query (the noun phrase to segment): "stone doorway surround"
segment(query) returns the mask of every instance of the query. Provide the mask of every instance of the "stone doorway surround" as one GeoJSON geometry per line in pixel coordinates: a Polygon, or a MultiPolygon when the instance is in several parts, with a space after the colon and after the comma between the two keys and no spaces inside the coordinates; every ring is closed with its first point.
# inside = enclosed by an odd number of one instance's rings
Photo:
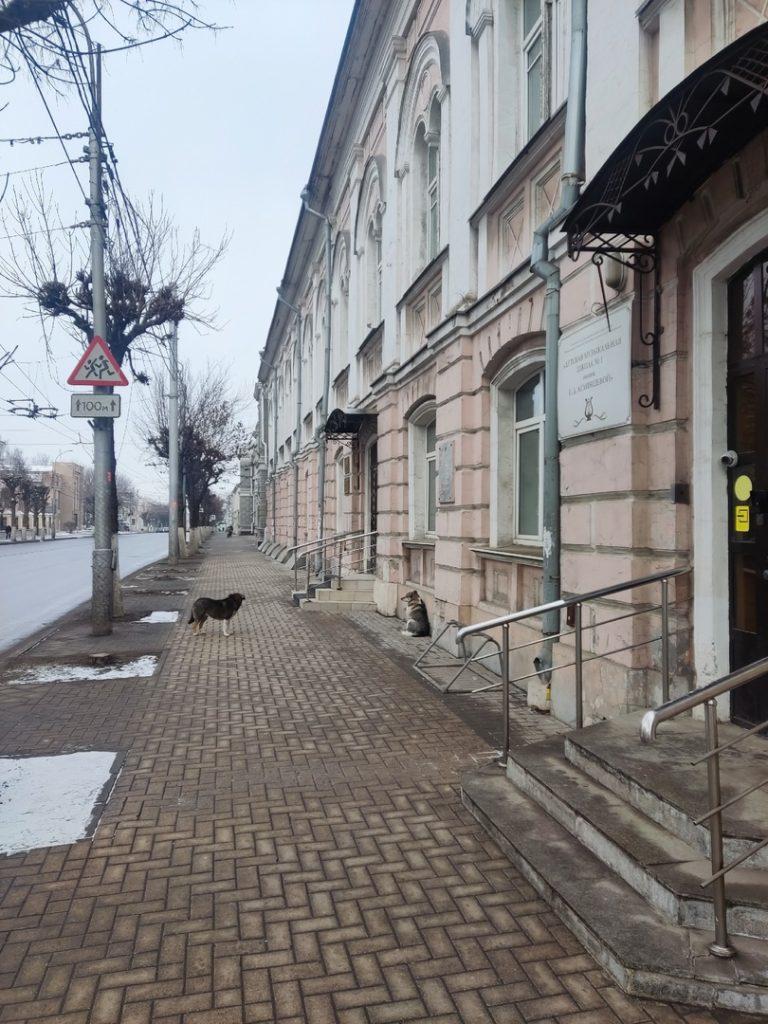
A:
{"type": "MultiPolygon", "coordinates": [[[[738,228],[695,267],[692,277],[693,289],[692,331],[693,453],[692,480],[693,487],[694,641],[694,664],[697,686],[702,686],[730,672],[729,612],[728,513],[726,478],[720,459],[728,447],[726,391],[727,369],[727,284],[730,277],[744,264],[768,245],[768,209],[738,228]]],[[[720,716],[729,718],[731,701],[727,695],[721,698],[720,716]]]]}

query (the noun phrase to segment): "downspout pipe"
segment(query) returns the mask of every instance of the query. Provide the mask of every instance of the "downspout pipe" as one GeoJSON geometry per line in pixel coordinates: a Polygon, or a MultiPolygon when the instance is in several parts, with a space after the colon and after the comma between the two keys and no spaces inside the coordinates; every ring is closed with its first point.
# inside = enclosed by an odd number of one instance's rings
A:
{"type": "MultiPolygon", "coordinates": [[[[304,208],[308,213],[324,222],[325,234],[325,292],[326,318],[324,344],[324,361],[323,384],[320,413],[320,422],[315,430],[318,441],[318,516],[319,520],[318,531],[318,543],[321,544],[324,538],[324,523],[326,456],[327,441],[325,431],[328,414],[331,364],[332,266],[332,225],[329,216],[310,206],[310,190],[306,188],[300,193],[304,208]]],[[[316,562],[318,571],[323,569],[324,555],[321,549],[316,562]]]]}
{"type": "MultiPolygon", "coordinates": [[[[560,316],[562,279],[560,265],[550,261],[549,233],[560,225],[578,200],[585,177],[586,89],[587,51],[587,16],[588,0],[572,0],[570,66],[560,202],[557,209],[535,230],[531,256],[531,272],[545,283],[544,311],[545,331],[545,405],[543,487],[543,585],[542,604],[553,602],[561,597],[561,549],[559,432],[557,403],[558,383],[558,348],[561,331],[560,316]]],[[[547,682],[551,679],[554,639],[560,631],[560,611],[552,611],[542,618],[543,644],[539,655],[534,660],[535,668],[547,682]]]]}
{"type": "Polygon", "coordinates": [[[290,302],[283,295],[279,286],[277,290],[278,299],[294,313],[297,333],[296,351],[297,355],[296,410],[295,441],[292,452],[292,460],[294,472],[293,516],[293,536],[292,540],[294,549],[298,546],[299,498],[299,473],[298,454],[301,441],[302,415],[302,310],[290,302]]]}

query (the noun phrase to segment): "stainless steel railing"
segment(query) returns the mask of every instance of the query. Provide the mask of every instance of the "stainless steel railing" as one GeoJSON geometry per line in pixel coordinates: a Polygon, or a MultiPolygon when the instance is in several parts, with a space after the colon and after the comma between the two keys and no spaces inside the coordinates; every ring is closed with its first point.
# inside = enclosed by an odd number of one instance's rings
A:
{"type": "Polygon", "coordinates": [[[294,590],[298,590],[299,552],[303,550],[306,574],[305,585],[305,593],[309,594],[311,584],[313,556],[319,556],[318,574],[323,583],[336,584],[336,588],[340,589],[345,568],[350,572],[372,571],[375,564],[377,531],[359,532],[332,535],[319,542],[311,542],[288,550],[297,552],[294,562],[294,590]]]}
{"type": "Polygon", "coordinates": [[[723,803],[721,788],[720,753],[735,748],[747,738],[768,728],[768,720],[756,725],[723,744],[718,743],[717,698],[761,677],[768,674],[768,657],[731,673],[712,683],[694,690],[645,714],[641,726],[641,738],[644,743],[654,742],[658,726],[703,704],[707,752],[692,764],[707,763],[708,811],[694,821],[695,826],[708,822],[710,837],[710,852],[711,876],[700,884],[702,888],[713,886],[715,940],[709,947],[714,956],[731,957],[735,954],[728,937],[725,875],[768,845],[768,837],[756,843],[729,863],[725,865],[722,815],[723,811],[768,784],[768,776],[723,803]]]}
{"type": "MultiPolygon", "coordinates": [[[[305,559],[305,566],[310,564],[309,554],[324,556],[325,550],[341,538],[355,535],[354,530],[343,534],[331,534],[320,541],[316,540],[297,545],[287,549],[286,554],[294,553],[294,590],[298,590],[298,576],[301,558],[305,559]]],[[[324,558],[321,557],[318,568],[320,572],[324,558]]]]}
{"type": "Polygon", "coordinates": [[[330,571],[331,586],[336,582],[336,589],[341,589],[341,583],[345,568],[350,573],[372,572],[375,566],[377,530],[338,537],[336,545],[331,548],[330,571]]]}
{"type": "MultiPolygon", "coordinates": [[[[482,642],[474,652],[468,652],[463,642],[457,642],[461,657],[461,663],[446,685],[442,688],[444,693],[449,692],[467,668],[472,665],[494,658],[498,657],[501,665],[501,646],[496,638],[482,634],[474,634],[482,642]],[[488,645],[493,645],[496,649],[486,654],[482,653],[488,645]]],[[[455,669],[456,663],[454,658],[449,662],[427,663],[426,659],[438,645],[448,631],[453,628],[460,629],[460,624],[458,620],[451,619],[446,621],[438,634],[432,638],[430,643],[416,660],[413,666],[416,671],[431,683],[435,682],[429,674],[427,670],[455,669]]],[[[501,683],[492,683],[471,691],[475,694],[497,688],[501,683]]]]}
{"type": "MultiPolygon", "coordinates": [[[[462,644],[468,637],[501,628],[501,681],[482,689],[502,688],[503,694],[504,743],[501,761],[506,764],[509,751],[510,721],[509,701],[510,675],[510,655],[527,648],[541,645],[543,640],[554,641],[569,636],[574,637],[574,660],[547,669],[548,674],[572,668],[575,675],[576,727],[581,728],[584,723],[584,703],[583,668],[586,663],[632,650],[660,641],[662,696],[665,701],[669,698],[671,677],[670,638],[680,632],[689,628],[670,630],[670,615],[673,605],[688,604],[687,600],[670,602],[669,585],[671,580],[689,573],[690,567],[679,567],[556,601],[515,612],[459,629],[456,641],[462,644]],[[609,624],[660,611],[661,630],[659,635],[610,650],[585,656],[583,642],[584,627],[593,630],[609,624]],[[585,605],[603,598],[656,584],[660,584],[660,604],[640,608],[593,623],[583,626],[582,610],[585,605]],[[543,616],[546,612],[573,609],[573,628],[510,647],[510,626],[528,619],[543,616]]],[[[516,678],[515,684],[544,675],[542,668],[516,678]]]]}

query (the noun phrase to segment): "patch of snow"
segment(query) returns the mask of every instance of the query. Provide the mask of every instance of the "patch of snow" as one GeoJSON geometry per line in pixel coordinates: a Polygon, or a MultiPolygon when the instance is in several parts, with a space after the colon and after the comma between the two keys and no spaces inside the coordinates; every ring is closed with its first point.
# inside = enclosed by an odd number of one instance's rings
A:
{"type": "Polygon", "coordinates": [[[20,685],[59,682],[63,682],[143,677],[149,677],[153,675],[158,660],[156,656],[146,655],[132,661],[116,665],[97,666],[69,665],[46,665],[27,669],[20,675],[7,681],[9,685],[20,685]]]}
{"type": "Polygon", "coordinates": [[[179,611],[153,611],[153,612],[137,621],[141,623],[152,623],[175,622],[178,620],[179,611]]]}
{"type": "Polygon", "coordinates": [[[114,752],[89,751],[56,756],[0,759],[0,853],[11,854],[56,845],[72,843],[87,836],[93,821],[94,809],[101,796],[106,797],[106,788],[112,775],[116,756],[114,752]]]}

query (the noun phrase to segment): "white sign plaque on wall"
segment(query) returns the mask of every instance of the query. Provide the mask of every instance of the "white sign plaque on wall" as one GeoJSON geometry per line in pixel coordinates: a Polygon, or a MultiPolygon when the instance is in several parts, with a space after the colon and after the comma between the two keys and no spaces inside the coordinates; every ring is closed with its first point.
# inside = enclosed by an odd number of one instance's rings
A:
{"type": "Polygon", "coordinates": [[[629,304],[617,310],[610,310],[611,326],[610,331],[603,315],[576,329],[562,335],[559,346],[558,403],[559,437],[566,438],[624,425],[631,421],[631,307],[629,304]]]}
{"type": "Polygon", "coordinates": [[[451,504],[455,502],[454,489],[454,441],[440,442],[437,447],[438,502],[442,504],[451,504]]]}

